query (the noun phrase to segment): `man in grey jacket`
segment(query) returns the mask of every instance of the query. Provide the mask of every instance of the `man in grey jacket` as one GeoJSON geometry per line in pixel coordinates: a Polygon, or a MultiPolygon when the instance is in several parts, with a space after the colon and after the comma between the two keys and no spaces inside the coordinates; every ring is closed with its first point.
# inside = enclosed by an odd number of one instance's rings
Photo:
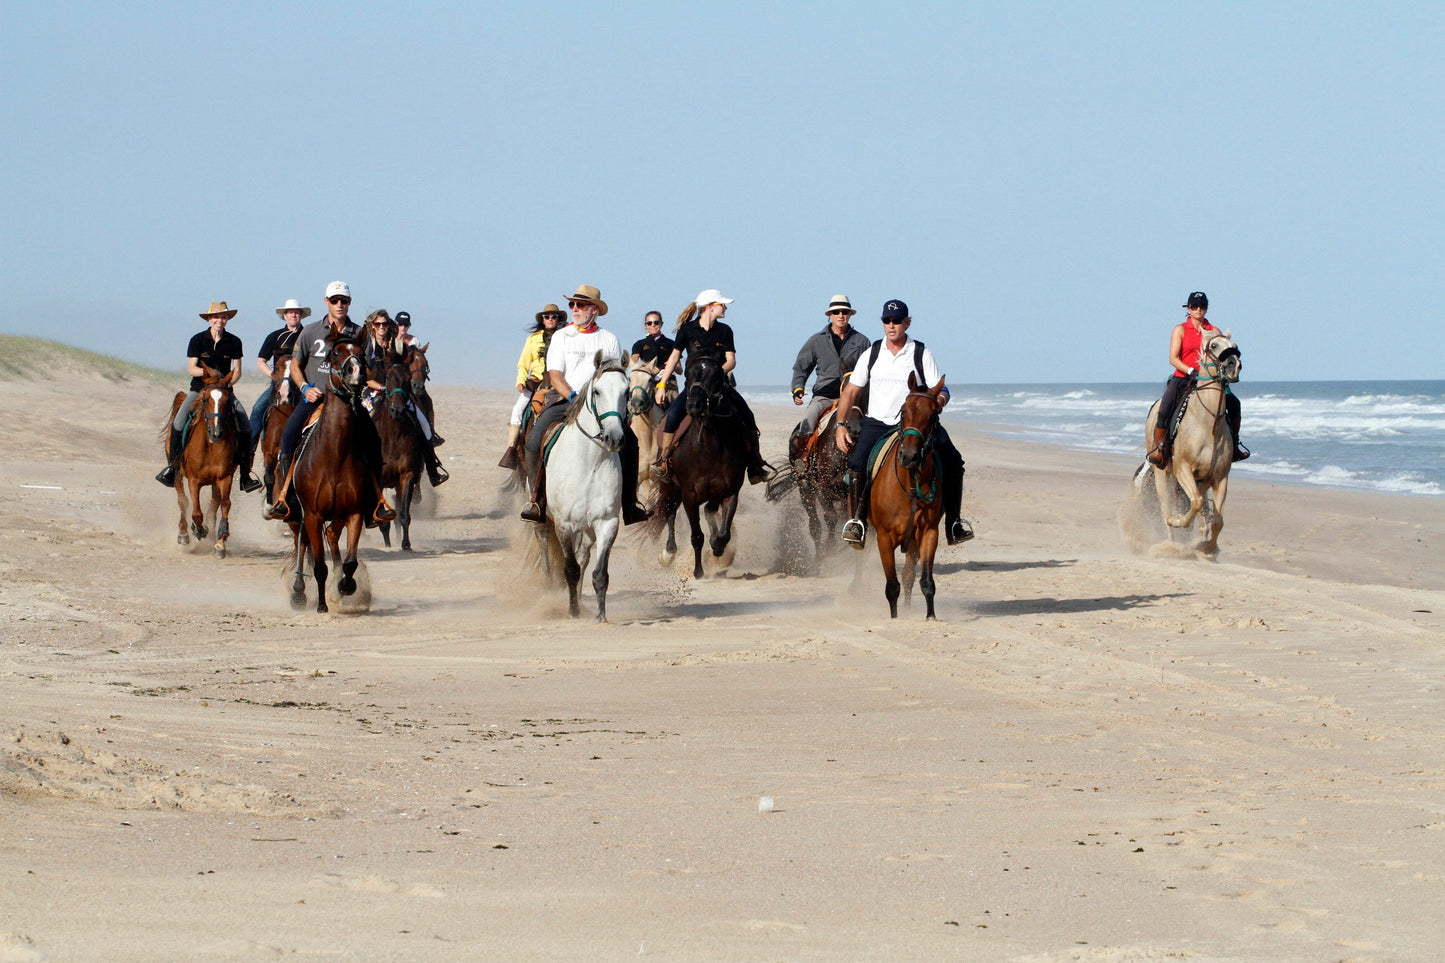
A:
{"type": "Polygon", "coordinates": [[[794,405],[802,406],[807,377],[816,370],[813,394],[802,419],[793,431],[789,444],[790,461],[799,458],[809,436],[815,431],[821,414],[839,398],[845,376],[851,373],[859,358],[870,347],[870,340],[851,326],[851,317],[856,313],[846,295],[836,295],[831,300],[826,313],[830,323],[805,342],[795,361],[791,385],[794,405]]]}

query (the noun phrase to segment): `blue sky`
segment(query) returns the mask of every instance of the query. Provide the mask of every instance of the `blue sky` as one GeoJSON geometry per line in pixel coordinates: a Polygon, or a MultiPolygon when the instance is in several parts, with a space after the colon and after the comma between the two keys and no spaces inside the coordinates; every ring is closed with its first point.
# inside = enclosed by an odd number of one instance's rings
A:
{"type": "Polygon", "coordinates": [[[1236,332],[1250,379],[1440,378],[1445,138],[1445,4],[1196,4],[528,3],[444,4],[6,4],[0,8],[0,97],[9,130],[0,154],[0,331],[36,334],[149,363],[181,355],[211,299],[241,309],[231,326],[253,354],[287,296],[319,309],[326,282],[347,279],[360,308],[408,309],[432,350],[437,381],[508,387],[531,314],[589,282],[612,306],[605,322],[630,343],[651,307],[671,318],[703,287],[732,295],[741,384],[781,384],[832,294],[849,294],[870,337],[884,299],[904,298],[951,382],[1163,381],[1169,332],[1190,289],[1209,292],[1212,319],[1236,332]]]}

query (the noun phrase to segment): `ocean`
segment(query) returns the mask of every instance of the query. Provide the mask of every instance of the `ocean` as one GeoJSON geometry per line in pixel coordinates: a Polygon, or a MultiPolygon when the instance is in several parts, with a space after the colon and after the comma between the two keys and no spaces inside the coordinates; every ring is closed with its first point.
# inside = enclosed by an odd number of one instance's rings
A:
{"type": "MultiPolygon", "coordinates": [[[[1232,469],[1244,476],[1319,487],[1425,496],[1445,496],[1445,380],[1413,381],[1243,382],[1233,387],[1243,407],[1242,439],[1254,456],[1232,469]]],[[[952,398],[944,417],[977,424],[998,437],[1142,457],[1143,425],[1149,409],[1162,392],[1162,380],[1153,384],[1015,384],[950,386],[952,398]]],[[[787,386],[742,387],[750,403],[793,407],[787,386]]]]}

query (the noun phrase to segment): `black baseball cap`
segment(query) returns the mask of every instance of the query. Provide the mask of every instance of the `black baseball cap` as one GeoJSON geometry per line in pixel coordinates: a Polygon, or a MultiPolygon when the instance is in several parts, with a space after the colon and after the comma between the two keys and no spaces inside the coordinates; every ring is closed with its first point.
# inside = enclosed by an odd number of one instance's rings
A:
{"type": "Polygon", "coordinates": [[[881,315],[881,320],[909,320],[909,310],[907,304],[901,300],[891,299],[885,303],[881,315]]]}
{"type": "Polygon", "coordinates": [[[1207,309],[1209,302],[1207,295],[1201,291],[1196,291],[1189,294],[1185,305],[1182,305],[1187,309],[1192,309],[1198,307],[1202,307],[1207,309]]]}
{"type": "Polygon", "coordinates": [[[394,321],[399,326],[411,326],[411,319],[408,311],[400,311],[395,316],[394,321]]]}

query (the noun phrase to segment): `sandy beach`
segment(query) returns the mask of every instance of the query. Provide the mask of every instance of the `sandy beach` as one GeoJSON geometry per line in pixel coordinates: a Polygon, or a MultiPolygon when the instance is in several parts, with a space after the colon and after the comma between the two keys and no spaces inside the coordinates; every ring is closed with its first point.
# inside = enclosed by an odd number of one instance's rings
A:
{"type": "MultiPolygon", "coordinates": [[[[523,525],[497,466],[511,396],[478,388],[434,388],[450,482],[419,506],[410,555],[363,537],[369,613],[319,615],[287,606],[285,528],[262,520],[259,495],[236,495],[229,559],[176,545],[176,498],[156,484],[160,427],[176,384],[110,379],[79,368],[48,380],[0,379],[0,886],[0,961],[325,958],[364,960],[564,959],[1125,961],[1438,960],[1445,937],[1445,501],[1231,481],[1218,561],[1132,554],[1116,520],[1135,461],[999,440],[976,428],[951,426],[968,465],[965,507],[979,538],[938,552],[938,622],[923,622],[921,598],[890,621],[876,552],[835,551],[815,566],[796,498],[774,506],[745,488],[732,564],[722,576],[693,581],[689,556],[663,570],[654,544],[625,533],[613,555],[607,625],[566,618],[566,595],[523,565],[523,525]]],[[[759,407],[766,455],[782,451],[793,410],[759,407]]]]}

